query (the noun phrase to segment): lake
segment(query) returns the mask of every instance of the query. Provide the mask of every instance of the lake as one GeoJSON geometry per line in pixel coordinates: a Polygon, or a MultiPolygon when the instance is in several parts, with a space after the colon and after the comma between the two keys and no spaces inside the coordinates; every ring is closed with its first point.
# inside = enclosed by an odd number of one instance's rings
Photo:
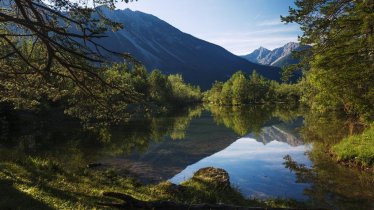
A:
{"type": "Polygon", "coordinates": [[[7,141],[2,141],[0,149],[10,156],[24,155],[45,157],[56,160],[73,169],[79,169],[90,163],[98,163],[97,170],[111,169],[121,175],[134,177],[144,183],[157,183],[165,180],[178,184],[192,177],[193,173],[202,168],[211,166],[224,169],[229,173],[231,185],[247,197],[260,199],[273,198],[292,199],[309,203],[315,206],[338,209],[374,209],[374,179],[372,174],[355,169],[343,167],[332,161],[324,150],[324,141],[333,141],[339,134],[344,135],[346,129],[340,120],[310,116],[308,111],[298,108],[273,106],[223,107],[195,107],[167,116],[142,118],[134,120],[125,125],[114,128],[110,131],[111,141],[106,141],[81,131],[76,122],[72,121],[54,122],[44,121],[44,115],[38,120],[23,117],[21,124],[29,120],[33,122],[26,127],[18,128],[17,132],[9,132],[7,141]]]}

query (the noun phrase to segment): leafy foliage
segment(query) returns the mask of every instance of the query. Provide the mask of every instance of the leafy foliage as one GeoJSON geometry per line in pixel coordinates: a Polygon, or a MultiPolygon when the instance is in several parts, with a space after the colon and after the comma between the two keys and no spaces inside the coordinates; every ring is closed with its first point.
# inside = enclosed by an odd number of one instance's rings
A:
{"type": "Polygon", "coordinates": [[[0,1],[0,64],[1,68],[0,77],[0,102],[11,102],[16,108],[46,108],[53,103],[59,103],[67,113],[78,117],[85,122],[96,121],[104,121],[116,123],[128,117],[130,109],[128,104],[138,104],[142,101],[140,97],[144,91],[139,89],[140,81],[146,82],[146,78],[140,79],[145,76],[144,71],[142,75],[135,71],[128,82],[129,72],[125,73],[120,69],[107,69],[105,54],[116,54],[123,57],[126,62],[131,62],[137,66],[133,58],[129,55],[112,52],[97,42],[107,30],[117,30],[123,27],[119,24],[106,18],[98,6],[104,6],[114,9],[116,0],[92,1],[73,1],[65,0],[57,1],[53,0],[47,1],[36,0],[30,1],[16,0],[0,1]]]}
{"type": "MultiPolygon", "coordinates": [[[[106,84],[87,78],[83,80],[85,88],[78,86],[71,80],[62,76],[51,78],[48,83],[38,74],[23,74],[17,75],[17,79],[13,77],[4,77],[1,86],[1,97],[0,101],[12,103],[16,108],[25,109],[41,110],[53,106],[57,106],[64,110],[66,114],[76,117],[82,121],[87,128],[91,129],[95,129],[99,132],[106,132],[104,128],[113,125],[122,123],[137,115],[143,115],[167,111],[177,107],[181,107],[201,101],[201,96],[200,89],[184,83],[183,78],[179,75],[162,75],[158,70],[148,74],[145,68],[139,65],[131,66],[124,64],[116,64],[102,69],[96,73],[106,84]]],[[[65,74],[66,68],[60,68],[54,67],[51,69],[61,75],[65,74]]]]}
{"type": "Polygon", "coordinates": [[[284,84],[280,84],[275,81],[271,81],[266,79],[260,75],[254,70],[250,76],[245,75],[243,72],[239,71],[232,76],[228,81],[224,83],[220,82],[215,82],[210,90],[204,94],[204,101],[214,104],[221,105],[232,105],[236,106],[238,105],[253,104],[273,102],[293,102],[297,103],[300,95],[299,86],[284,84]]]}
{"type": "MultiPolygon", "coordinates": [[[[116,0],[87,1],[53,0],[46,1],[38,0],[27,1],[21,0],[6,0],[0,2],[0,41],[2,45],[7,46],[0,49],[0,60],[9,63],[6,67],[16,71],[19,65],[27,66],[27,73],[37,72],[41,76],[56,77],[60,75],[50,69],[57,65],[66,68],[67,72],[66,76],[71,78],[75,83],[79,84],[83,81],[77,75],[85,73],[86,78],[96,78],[100,76],[95,72],[105,60],[103,52],[115,53],[108,50],[105,46],[98,44],[97,40],[104,37],[104,33],[108,30],[118,30],[123,26],[105,17],[99,6],[115,7],[116,0]],[[33,64],[33,53],[38,51],[33,47],[28,51],[21,50],[26,42],[31,42],[33,46],[37,46],[43,50],[43,56],[37,58],[40,65],[33,64]],[[82,65],[81,60],[86,64],[82,65]]],[[[120,55],[130,60],[131,56],[124,55],[120,55]]]]}
{"type": "Polygon", "coordinates": [[[359,119],[365,123],[372,121],[374,116],[374,88],[373,84],[374,78],[374,20],[374,3],[370,0],[332,0],[313,1],[305,0],[296,0],[295,4],[298,8],[290,8],[290,15],[281,19],[286,22],[295,22],[301,25],[304,34],[300,39],[303,44],[308,44],[312,46],[311,57],[307,59],[310,68],[306,74],[306,84],[309,88],[304,95],[304,99],[314,111],[321,112],[327,112],[333,110],[343,110],[346,114],[359,119]]]}
{"type": "Polygon", "coordinates": [[[167,78],[171,86],[171,93],[173,93],[172,101],[174,101],[171,103],[177,104],[180,106],[184,106],[189,104],[196,103],[196,101],[200,101],[201,99],[201,92],[199,87],[197,86],[192,86],[185,83],[182,77],[182,75],[178,74],[174,75],[169,75],[167,78]]]}

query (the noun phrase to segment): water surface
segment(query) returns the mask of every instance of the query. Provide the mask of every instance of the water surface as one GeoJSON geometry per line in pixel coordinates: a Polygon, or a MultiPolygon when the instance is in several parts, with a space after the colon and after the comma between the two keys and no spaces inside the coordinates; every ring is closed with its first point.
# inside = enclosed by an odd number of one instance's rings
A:
{"type": "Polygon", "coordinates": [[[82,130],[78,122],[67,120],[60,116],[44,115],[31,116],[22,114],[1,126],[0,145],[1,161],[17,160],[28,157],[54,160],[69,170],[81,171],[88,163],[100,163],[101,167],[92,170],[112,170],[123,176],[132,176],[145,183],[156,183],[168,180],[177,184],[191,177],[194,172],[201,168],[211,166],[225,169],[229,173],[231,184],[247,197],[264,198],[283,198],[304,201],[312,206],[336,209],[374,209],[374,178],[373,174],[336,164],[325,151],[326,145],[334,143],[347,133],[346,122],[335,115],[327,116],[319,116],[303,110],[276,106],[251,106],[247,107],[203,107],[192,108],[172,115],[137,119],[125,125],[117,126],[110,131],[111,139],[105,141],[90,133],[82,130]]]}
{"type": "Polygon", "coordinates": [[[302,193],[310,184],[297,183],[295,174],[288,169],[284,167],[284,156],[289,155],[299,163],[305,164],[311,166],[311,160],[310,162],[304,153],[309,149],[306,145],[293,146],[275,139],[267,144],[261,143],[252,138],[245,137],[237,140],[228,147],[223,150],[201,160],[189,166],[180,173],[171,178],[170,181],[177,184],[190,178],[198,169],[206,167],[213,167],[222,168],[229,172],[231,184],[239,189],[246,197],[267,198],[272,198],[276,197],[283,198],[291,198],[299,200],[305,200],[308,198],[302,193]]]}

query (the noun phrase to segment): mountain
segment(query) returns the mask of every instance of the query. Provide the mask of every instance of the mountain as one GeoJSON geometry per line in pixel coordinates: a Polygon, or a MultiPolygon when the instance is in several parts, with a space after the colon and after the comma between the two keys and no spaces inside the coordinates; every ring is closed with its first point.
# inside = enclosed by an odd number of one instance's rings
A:
{"type": "Polygon", "coordinates": [[[271,51],[265,48],[261,47],[257,49],[250,54],[243,56],[241,56],[251,62],[255,63],[259,63],[267,65],[267,64],[266,60],[263,59],[267,58],[265,57],[271,53],[271,51]]]}
{"type": "Polygon", "coordinates": [[[291,64],[295,64],[299,62],[297,59],[293,58],[292,53],[293,52],[302,50],[306,48],[306,46],[301,46],[299,43],[291,42],[283,46],[284,47],[277,48],[271,51],[265,48],[261,47],[258,49],[247,55],[241,56],[244,58],[248,60],[249,61],[260,64],[278,67],[282,67],[291,64]]]}
{"type": "MultiPolygon", "coordinates": [[[[100,39],[97,41],[111,50],[118,52],[128,52],[145,65],[148,70],[159,69],[164,73],[169,74],[181,73],[187,82],[200,86],[204,89],[210,88],[212,83],[216,80],[225,81],[234,73],[239,70],[250,73],[255,69],[260,74],[270,79],[276,80],[280,80],[280,68],[270,67],[253,63],[233,54],[221,47],[203,40],[197,38],[181,31],[162,20],[152,15],[137,11],[133,11],[129,9],[121,10],[112,10],[101,8],[104,14],[109,18],[124,25],[124,29],[116,32],[109,31],[106,38],[100,39]]],[[[121,61],[121,58],[115,57],[111,58],[116,61],[121,61]]]]}

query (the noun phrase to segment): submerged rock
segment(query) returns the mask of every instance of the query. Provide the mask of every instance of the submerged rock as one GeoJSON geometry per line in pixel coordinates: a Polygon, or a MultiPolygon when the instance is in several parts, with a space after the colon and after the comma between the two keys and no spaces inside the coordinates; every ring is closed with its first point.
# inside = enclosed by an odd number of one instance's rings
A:
{"type": "Polygon", "coordinates": [[[193,176],[192,179],[196,181],[204,182],[204,184],[210,185],[217,188],[226,188],[230,187],[230,180],[229,175],[224,169],[209,167],[205,168],[203,168],[198,170],[193,176]]]}

